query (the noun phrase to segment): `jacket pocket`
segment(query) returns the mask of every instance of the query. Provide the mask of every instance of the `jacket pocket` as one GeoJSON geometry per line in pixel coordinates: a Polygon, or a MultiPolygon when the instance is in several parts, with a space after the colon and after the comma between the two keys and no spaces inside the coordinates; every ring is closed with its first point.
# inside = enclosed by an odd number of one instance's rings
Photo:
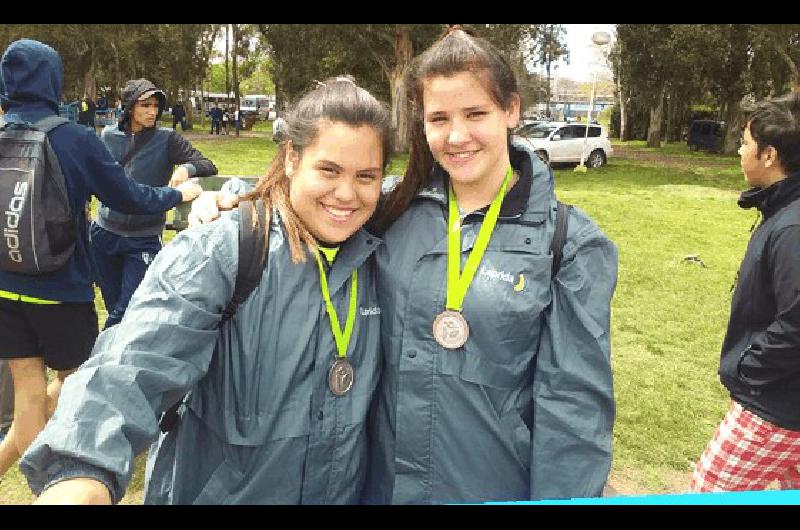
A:
{"type": "Polygon", "coordinates": [[[217,405],[209,397],[193,393],[192,398],[187,405],[203,423],[225,442],[232,445],[254,447],[263,445],[269,442],[289,438],[308,436],[310,432],[310,399],[290,401],[277,410],[255,412],[245,415],[225,410],[217,405]]]}
{"type": "Polygon", "coordinates": [[[513,365],[519,362],[520,357],[534,349],[538,341],[542,314],[550,302],[551,296],[550,271],[552,260],[549,256],[519,252],[497,252],[486,255],[466,296],[463,313],[470,326],[470,337],[467,347],[468,352],[471,347],[489,362],[501,366],[513,365]]]}

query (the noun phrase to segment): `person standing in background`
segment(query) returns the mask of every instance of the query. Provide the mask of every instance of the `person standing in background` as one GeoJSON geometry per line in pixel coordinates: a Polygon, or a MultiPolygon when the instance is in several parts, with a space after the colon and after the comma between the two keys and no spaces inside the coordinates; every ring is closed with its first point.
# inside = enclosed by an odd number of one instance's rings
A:
{"type": "Polygon", "coordinates": [[[183,131],[187,130],[186,129],[186,123],[185,119],[186,113],[185,109],[181,101],[175,103],[172,109],[172,119],[173,117],[172,129],[176,130],[178,122],[180,123],[183,131]]]}
{"type": "MultiPolygon", "coordinates": [[[[36,124],[45,129],[52,156],[47,156],[50,172],[58,164],[66,193],[64,206],[69,220],[52,231],[59,244],[75,246],[61,267],[51,272],[28,274],[2,268],[0,275],[0,359],[6,359],[12,375],[14,390],[14,420],[7,435],[0,445],[0,478],[13,465],[42,429],[55,408],[63,381],[88,358],[98,332],[93,283],[95,273],[90,259],[86,211],[89,199],[94,195],[104,203],[127,213],[160,213],[197,197],[202,190],[194,181],[187,182],[176,189],[165,187],[155,188],[137,184],[126,176],[125,172],[97,137],[85,127],[58,117],[58,103],[63,89],[63,61],[54,49],[38,41],[23,38],[10,44],[0,59],[0,105],[4,111],[5,131],[36,124]],[[45,376],[45,366],[55,371],[55,376],[49,382],[45,376]]],[[[15,170],[18,175],[28,173],[12,166],[3,176],[15,170]]],[[[5,168],[14,163],[14,158],[3,159],[5,168]]]]}
{"type": "MultiPolygon", "coordinates": [[[[183,136],[171,129],[157,127],[158,121],[166,105],[166,94],[145,78],[128,81],[123,90],[126,111],[118,124],[108,126],[103,129],[101,139],[113,156],[122,165],[131,180],[150,186],[178,186],[192,177],[204,177],[218,174],[216,166],[201,153],[183,136]]],[[[143,277],[149,265],[163,246],[162,238],[166,219],[165,213],[150,215],[133,215],[117,211],[102,203],[96,219],[91,226],[91,248],[98,272],[98,281],[108,313],[105,328],[116,324],[122,319],[130,299],[143,277]]]]}
{"type": "Polygon", "coordinates": [[[723,343],[718,373],[731,398],[729,409],[695,466],[689,491],[702,492],[763,490],[777,480],[782,489],[800,489],[800,95],[794,93],[758,103],[751,109],[739,150],[741,166],[750,188],[739,196],[738,204],[742,209],[757,208],[763,219],[752,235],[738,273],[726,335],[723,343]]]}

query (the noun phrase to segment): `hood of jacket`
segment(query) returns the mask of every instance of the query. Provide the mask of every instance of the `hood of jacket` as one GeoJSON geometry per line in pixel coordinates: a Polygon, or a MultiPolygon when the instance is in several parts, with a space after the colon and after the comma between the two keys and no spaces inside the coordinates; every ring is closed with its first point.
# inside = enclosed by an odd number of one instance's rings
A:
{"type": "Polygon", "coordinates": [[[151,95],[157,96],[159,108],[156,118],[156,127],[166,107],[166,95],[150,81],[144,78],[127,81],[123,89],[121,97],[124,110],[119,122],[118,127],[120,130],[125,131],[131,118],[130,113],[136,101],[143,95],[148,92],[155,92],[151,95]]]}
{"type": "Polygon", "coordinates": [[[63,64],[59,54],[51,47],[35,40],[24,39],[13,42],[7,49],[0,60],[0,104],[6,113],[11,114],[17,111],[26,113],[40,111],[45,115],[58,111],[63,85],[63,64]]]}

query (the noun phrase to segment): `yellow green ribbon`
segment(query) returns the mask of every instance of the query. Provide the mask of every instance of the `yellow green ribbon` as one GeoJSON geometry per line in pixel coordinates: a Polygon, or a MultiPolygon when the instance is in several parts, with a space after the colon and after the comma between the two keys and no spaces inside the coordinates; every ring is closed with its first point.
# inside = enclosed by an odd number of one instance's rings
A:
{"type": "Polygon", "coordinates": [[[345,325],[344,331],[341,330],[338,317],[330,297],[327,279],[319,252],[315,254],[319,269],[321,290],[324,299],[332,330],[336,344],[339,357],[346,358],[347,349],[352,333],[355,321],[357,301],[357,269],[352,272],[351,279],[351,288],[347,318],[345,325]]]}
{"type": "Polygon", "coordinates": [[[8,299],[14,301],[19,301],[27,303],[47,305],[57,304],[61,304],[63,302],[58,301],[43,299],[38,298],[19,294],[7,291],[0,290],[0,298],[8,299]]]}
{"type": "Polygon", "coordinates": [[[459,217],[459,211],[451,182],[449,189],[448,246],[447,279],[447,290],[446,309],[460,312],[468,289],[477,271],[478,266],[485,252],[499,216],[500,209],[505,192],[513,174],[512,166],[509,166],[504,180],[496,196],[491,204],[480,229],[475,243],[466,261],[463,273],[460,273],[461,235],[461,223],[459,217]]]}

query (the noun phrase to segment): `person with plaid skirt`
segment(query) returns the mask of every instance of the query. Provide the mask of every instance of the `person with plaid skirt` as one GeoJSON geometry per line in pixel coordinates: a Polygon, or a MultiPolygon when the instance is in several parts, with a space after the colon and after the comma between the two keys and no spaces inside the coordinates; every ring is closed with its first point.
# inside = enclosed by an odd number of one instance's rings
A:
{"type": "Polygon", "coordinates": [[[757,208],[763,219],[752,235],[738,274],[727,331],[722,348],[719,373],[722,384],[729,390],[731,397],[729,410],[696,465],[690,488],[694,492],[761,490],[777,481],[782,489],[800,489],[800,200],[800,94],[791,94],[758,103],[751,109],[739,152],[745,179],[752,187],[741,194],[738,203],[741,208],[757,208]]]}

